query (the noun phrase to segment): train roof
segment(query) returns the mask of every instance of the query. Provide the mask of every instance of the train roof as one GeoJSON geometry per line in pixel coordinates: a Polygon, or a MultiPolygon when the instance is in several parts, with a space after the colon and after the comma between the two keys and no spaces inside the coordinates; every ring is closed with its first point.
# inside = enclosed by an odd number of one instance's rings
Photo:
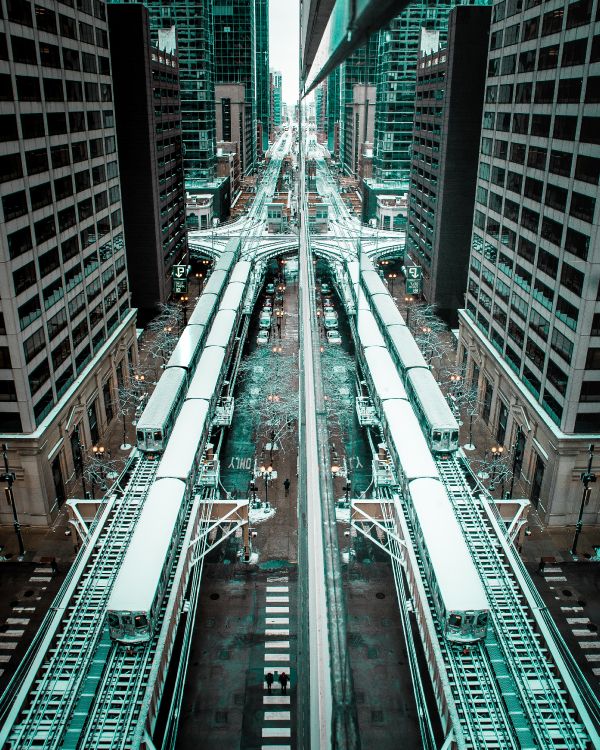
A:
{"type": "Polygon", "coordinates": [[[186,481],[193,467],[199,444],[205,432],[206,422],[208,418],[208,403],[203,400],[192,400],[184,403],[180,411],[168,441],[167,446],[163,453],[156,475],[156,479],[167,478],[175,478],[186,481]]]}
{"type": "Polygon", "coordinates": [[[107,607],[108,611],[149,611],[155,596],[160,575],[177,521],[180,509],[185,493],[185,483],[175,479],[163,479],[153,483],[141,511],[140,516],[130,541],[110,596],[107,607]]]}
{"type": "Polygon", "coordinates": [[[369,347],[365,349],[364,354],[369,370],[371,377],[379,398],[383,401],[392,398],[406,399],[407,395],[400,376],[389,352],[384,347],[369,347]]]}
{"type": "Polygon", "coordinates": [[[187,326],[182,333],[176,346],[170,358],[167,363],[166,368],[177,367],[182,367],[189,368],[190,365],[204,336],[205,326],[201,325],[195,325],[191,326],[187,326]]]}
{"type": "Polygon", "coordinates": [[[411,333],[405,325],[390,325],[387,329],[390,340],[404,370],[416,367],[421,367],[429,370],[428,364],[416,343],[411,333]]]}
{"type": "Polygon", "coordinates": [[[465,538],[444,487],[439,480],[429,479],[417,479],[410,483],[410,493],[413,505],[434,570],[439,588],[447,611],[454,610],[488,610],[489,604],[482,583],[466,544],[465,538]]]}
{"type": "Polygon", "coordinates": [[[219,381],[225,355],[224,349],[219,346],[210,346],[206,345],[198,362],[194,376],[191,382],[187,393],[186,400],[193,399],[203,399],[210,400],[213,396],[217,382],[219,381]]]}
{"type": "Polygon", "coordinates": [[[213,271],[219,270],[223,270],[228,271],[234,262],[236,257],[236,253],[226,249],[215,259],[215,263],[213,267],[213,271]]]}
{"type": "Polygon", "coordinates": [[[362,274],[363,283],[366,290],[371,296],[379,294],[384,294],[389,295],[388,289],[382,278],[380,276],[375,270],[365,270],[363,267],[362,274]]]}
{"type": "Polygon", "coordinates": [[[375,265],[370,257],[361,252],[360,259],[360,265],[363,271],[375,271],[375,265]]]}
{"type": "Polygon", "coordinates": [[[362,288],[358,286],[358,310],[366,310],[370,311],[371,309],[370,303],[362,288]]]}
{"type": "Polygon", "coordinates": [[[236,312],[229,310],[220,310],[215,316],[205,347],[214,346],[228,347],[236,317],[236,312]]]}
{"type": "Polygon", "coordinates": [[[232,282],[230,281],[224,293],[219,306],[219,310],[232,310],[236,311],[239,309],[245,288],[245,282],[232,282]]]}
{"type": "Polygon", "coordinates": [[[372,302],[383,325],[387,326],[397,324],[404,324],[404,321],[394,301],[390,295],[387,293],[385,294],[377,294],[372,296],[372,302]]]}
{"type": "Polygon", "coordinates": [[[188,321],[188,325],[207,325],[217,304],[218,298],[217,294],[211,293],[203,292],[192,313],[188,321]]]}
{"type": "Polygon", "coordinates": [[[439,473],[417,418],[414,413],[410,402],[398,399],[386,401],[383,406],[387,427],[387,438],[393,443],[393,447],[400,462],[404,476],[409,480],[424,477],[438,477],[439,473]]]}
{"type": "Polygon", "coordinates": [[[385,342],[382,336],[375,318],[372,313],[368,310],[359,309],[357,316],[357,329],[361,344],[365,348],[372,346],[385,347],[385,342]]]}
{"type": "Polygon", "coordinates": [[[439,427],[453,429],[458,431],[458,423],[449,406],[432,373],[428,370],[419,368],[408,371],[407,379],[413,387],[414,392],[416,396],[422,404],[423,408],[427,410],[428,422],[432,428],[439,427]]]}
{"type": "Polygon", "coordinates": [[[204,288],[204,293],[209,293],[218,295],[219,297],[226,282],[228,274],[226,270],[213,270],[213,271],[208,279],[204,288]]]}
{"type": "Polygon", "coordinates": [[[230,278],[230,282],[242,282],[246,283],[249,275],[250,274],[251,264],[249,261],[238,261],[235,266],[231,274],[230,278]]]}
{"type": "Polygon", "coordinates": [[[174,367],[164,371],[143,412],[137,424],[137,430],[141,429],[154,428],[162,426],[172,406],[173,401],[176,397],[180,390],[184,385],[187,375],[185,369],[178,367],[174,367]]]}

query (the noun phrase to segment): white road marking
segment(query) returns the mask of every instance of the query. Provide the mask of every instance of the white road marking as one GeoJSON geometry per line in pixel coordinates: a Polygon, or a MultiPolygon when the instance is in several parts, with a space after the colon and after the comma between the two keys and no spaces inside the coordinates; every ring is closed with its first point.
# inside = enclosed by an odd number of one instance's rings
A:
{"type": "Polygon", "coordinates": [[[261,746],[261,750],[291,750],[291,745],[274,745],[268,744],[270,745],[263,745],[261,746]]]}
{"type": "Polygon", "coordinates": [[[289,649],[290,647],[290,641],[269,641],[265,643],[265,648],[270,648],[289,649]]]}
{"type": "Polygon", "coordinates": [[[263,727],[262,732],[262,738],[273,737],[291,737],[291,728],[287,727],[263,727]]]}
{"type": "Polygon", "coordinates": [[[4,663],[5,664],[9,662],[10,660],[12,655],[10,655],[0,654],[0,663],[4,663]]]}
{"type": "MultiPolygon", "coordinates": [[[[277,629],[271,628],[265,630],[265,635],[268,636],[289,636],[289,629],[277,629]]],[[[274,619],[276,618],[272,618],[270,619],[274,619]]]]}
{"type": "Polygon", "coordinates": [[[585,657],[587,661],[592,662],[600,662],[600,654],[586,654],[585,657]]]}
{"type": "Polygon", "coordinates": [[[6,619],[6,624],[13,625],[26,625],[30,622],[30,618],[21,618],[11,617],[6,619]]]}
{"type": "Polygon", "coordinates": [[[590,623],[590,619],[586,617],[582,618],[576,618],[568,617],[567,619],[567,623],[571,625],[576,624],[586,624],[590,623]]]}
{"type": "Polygon", "coordinates": [[[3,650],[14,650],[18,647],[18,642],[0,642],[0,649],[3,650]]]}
{"type": "Polygon", "coordinates": [[[559,581],[563,582],[567,580],[565,576],[545,576],[545,580],[548,581],[559,581]]]}
{"type": "Polygon", "coordinates": [[[9,629],[0,634],[0,637],[20,637],[24,634],[24,629],[9,629]]]}
{"type": "Polygon", "coordinates": [[[263,703],[266,705],[290,705],[290,695],[263,695],[263,703]]]}
{"type": "MultiPolygon", "coordinates": [[[[268,665],[263,668],[265,676],[269,672],[276,672],[280,673],[283,671],[287,673],[289,672],[289,665],[268,665]]],[[[279,685],[276,680],[275,684],[279,690],[279,685]]]]}
{"type": "Polygon", "coordinates": [[[560,610],[566,612],[570,611],[575,612],[584,610],[583,609],[583,607],[579,606],[561,606],[560,610]]]}
{"type": "Polygon", "coordinates": [[[589,642],[581,641],[580,640],[579,645],[579,646],[584,649],[596,649],[600,648],[600,641],[589,642]]]}
{"type": "Polygon", "coordinates": [[[588,637],[592,636],[597,637],[597,632],[589,630],[590,629],[576,629],[572,630],[574,636],[579,637],[588,637]]]}
{"type": "Polygon", "coordinates": [[[264,717],[265,721],[290,721],[291,711],[265,711],[264,717]]]}
{"type": "Polygon", "coordinates": [[[266,620],[266,624],[269,625],[289,625],[289,618],[271,617],[267,617],[266,620]]]}
{"type": "Polygon", "coordinates": [[[37,576],[33,576],[29,578],[30,583],[31,582],[49,582],[53,579],[51,577],[37,576]]]}
{"type": "Polygon", "coordinates": [[[41,573],[50,574],[52,573],[52,569],[47,567],[38,567],[34,569],[34,573],[41,573]]]}
{"type": "Polygon", "coordinates": [[[290,658],[289,654],[271,653],[267,652],[265,655],[265,661],[285,661],[289,662],[290,658]]]}
{"type": "Polygon", "coordinates": [[[289,607],[267,606],[266,608],[266,612],[272,614],[278,613],[285,614],[289,613],[289,607]]]}
{"type": "Polygon", "coordinates": [[[272,593],[285,593],[289,591],[289,587],[287,586],[267,586],[266,590],[267,594],[272,593]]]}
{"type": "Polygon", "coordinates": [[[288,603],[289,605],[289,596],[278,595],[276,596],[267,596],[266,599],[267,603],[288,603]]]}
{"type": "Polygon", "coordinates": [[[27,607],[15,606],[11,609],[15,612],[34,612],[36,608],[34,607],[27,607]]]}

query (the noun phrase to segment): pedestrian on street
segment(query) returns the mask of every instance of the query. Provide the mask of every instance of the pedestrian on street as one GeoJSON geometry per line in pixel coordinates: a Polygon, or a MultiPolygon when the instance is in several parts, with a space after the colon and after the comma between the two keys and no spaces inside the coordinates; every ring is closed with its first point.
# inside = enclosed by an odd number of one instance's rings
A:
{"type": "Polygon", "coordinates": [[[282,694],[286,695],[287,689],[287,685],[289,680],[288,676],[285,672],[281,672],[280,676],[279,677],[279,681],[281,685],[282,690],[282,694]]]}
{"type": "Polygon", "coordinates": [[[265,675],[265,680],[267,684],[268,693],[271,694],[271,690],[274,678],[273,673],[269,672],[265,675]]]}
{"type": "Polygon", "coordinates": [[[544,573],[545,565],[545,560],[542,556],[539,563],[537,572],[541,575],[544,573]]]}
{"type": "Polygon", "coordinates": [[[289,478],[286,478],[284,482],[285,495],[286,497],[289,496],[289,491],[291,482],[290,482],[289,478]]]}
{"type": "Polygon", "coordinates": [[[56,559],[54,556],[51,560],[51,566],[52,574],[54,575],[58,574],[59,571],[56,559]]]}

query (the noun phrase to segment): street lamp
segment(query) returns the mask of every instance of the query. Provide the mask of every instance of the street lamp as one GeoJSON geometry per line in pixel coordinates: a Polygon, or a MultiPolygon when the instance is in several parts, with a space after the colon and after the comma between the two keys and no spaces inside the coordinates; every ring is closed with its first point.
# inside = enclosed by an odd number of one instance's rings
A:
{"type": "Polygon", "coordinates": [[[582,520],[584,507],[589,501],[591,493],[590,483],[596,482],[596,474],[592,472],[592,466],[594,455],[594,445],[590,444],[588,448],[588,460],[587,471],[581,474],[580,479],[584,486],[581,503],[572,546],[570,552],[575,558],[577,547],[578,539],[583,525],[582,520]]]}
{"type": "MultiPolygon", "coordinates": [[[[100,445],[94,445],[92,449],[94,456],[98,458],[101,462],[105,454],[105,450],[104,446],[100,445]]],[[[91,483],[92,499],[95,499],[95,479],[96,475],[95,473],[96,467],[94,467],[91,473],[91,483]]],[[[102,464],[98,464],[98,470],[101,478],[103,481],[103,471],[101,465],[102,464]]]]}
{"type": "Polygon", "coordinates": [[[11,507],[13,516],[13,524],[17,538],[19,547],[19,554],[18,558],[21,562],[25,555],[25,549],[21,531],[21,527],[15,502],[13,490],[13,485],[16,478],[15,472],[11,472],[9,468],[8,455],[8,448],[6,443],[2,443],[2,449],[5,471],[0,478],[8,483],[5,492],[7,501],[11,507]]]}
{"type": "Polygon", "coordinates": [[[272,472],[273,470],[271,464],[267,467],[261,464],[259,471],[265,482],[265,506],[268,510],[269,507],[268,498],[268,483],[272,478],[272,472]]]}
{"type": "Polygon", "coordinates": [[[410,330],[410,314],[411,310],[410,308],[410,304],[413,300],[413,296],[405,296],[404,299],[406,307],[406,321],[408,329],[410,330]]]}
{"type": "Polygon", "coordinates": [[[391,273],[387,275],[390,280],[391,286],[391,293],[393,297],[394,280],[397,278],[397,273],[391,273]]]}
{"type": "Polygon", "coordinates": [[[521,457],[522,451],[521,452],[520,440],[522,433],[522,429],[520,425],[516,429],[515,441],[513,447],[513,452],[512,473],[510,486],[509,490],[508,497],[512,499],[516,472],[516,468],[517,462],[521,457]]]}
{"type": "Polygon", "coordinates": [[[182,304],[183,318],[183,323],[184,327],[187,326],[187,313],[189,297],[188,295],[184,295],[182,296],[181,296],[180,300],[182,304]]]}
{"type": "Polygon", "coordinates": [[[429,365],[429,361],[433,353],[433,348],[431,348],[431,352],[429,352],[429,344],[430,342],[429,335],[432,331],[431,327],[427,326],[421,326],[421,330],[424,335],[426,340],[425,343],[426,346],[425,351],[425,355],[429,365]],[[429,354],[429,357],[426,356],[429,354]]]}
{"type": "Polygon", "coordinates": [[[490,484],[490,491],[493,491],[495,487],[495,481],[497,470],[497,463],[499,458],[501,457],[504,450],[503,446],[494,446],[491,448],[492,456],[492,472],[490,484]]]}

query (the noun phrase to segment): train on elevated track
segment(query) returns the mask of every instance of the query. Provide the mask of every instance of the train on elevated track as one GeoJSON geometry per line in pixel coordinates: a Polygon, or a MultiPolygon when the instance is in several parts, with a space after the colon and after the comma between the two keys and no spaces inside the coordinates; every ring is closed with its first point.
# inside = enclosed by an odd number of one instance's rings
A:
{"type": "MultiPolygon", "coordinates": [[[[202,461],[215,407],[219,397],[242,313],[244,297],[250,277],[250,262],[237,261],[228,283],[228,271],[214,270],[185,330],[203,327],[201,337],[196,333],[180,340],[138,424],[138,446],[142,451],[161,455],[155,478],[145,502],[106,607],[110,638],[130,646],[150,641],[160,615],[165,591],[202,461]],[[217,271],[220,279],[211,285],[217,271]],[[158,391],[164,401],[154,399],[158,391]]],[[[217,265],[232,264],[236,256],[235,251],[217,265]]]]}
{"type": "MultiPolygon", "coordinates": [[[[423,377],[431,374],[414,341],[410,338],[423,363],[402,369],[397,349],[390,346],[391,339],[390,328],[398,328],[403,324],[395,321],[401,316],[383,284],[376,284],[372,276],[367,276],[369,283],[358,289],[356,321],[358,355],[371,395],[381,419],[386,445],[397,472],[397,477],[413,528],[424,572],[444,636],[449,641],[464,644],[485,639],[489,618],[489,603],[436,464],[436,459],[444,460],[443,454],[455,452],[458,439],[458,426],[435,380],[423,377]],[[371,311],[370,299],[377,313],[371,311]]],[[[410,347],[404,345],[400,350],[404,354],[410,347]]],[[[418,357],[414,356],[411,362],[419,362],[418,357]]]]}

